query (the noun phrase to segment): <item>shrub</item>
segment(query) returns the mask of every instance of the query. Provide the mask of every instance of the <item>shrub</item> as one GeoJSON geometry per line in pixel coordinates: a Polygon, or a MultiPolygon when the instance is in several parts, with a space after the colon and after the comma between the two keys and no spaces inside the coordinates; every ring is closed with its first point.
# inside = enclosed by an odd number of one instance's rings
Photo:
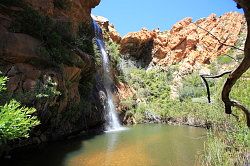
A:
{"type": "MultiPolygon", "coordinates": [[[[141,123],[145,122],[145,113],[150,112],[155,115],[160,115],[162,119],[169,120],[169,119],[176,123],[185,123],[189,121],[193,122],[193,125],[201,125],[211,129],[208,132],[208,137],[205,143],[205,148],[200,163],[205,166],[221,166],[242,165],[246,164],[249,146],[249,130],[245,122],[245,114],[240,110],[233,108],[234,116],[230,116],[224,113],[224,106],[220,98],[223,85],[227,76],[217,79],[207,79],[210,87],[211,96],[213,99],[211,104],[204,102],[193,102],[192,98],[199,98],[207,96],[205,87],[198,73],[193,73],[187,76],[183,80],[183,86],[180,90],[181,101],[177,100],[171,100],[169,95],[171,82],[171,69],[170,73],[154,68],[150,70],[146,70],[141,68],[136,68],[134,64],[130,63],[125,63],[122,58],[120,66],[123,72],[125,81],[135,90],[134,98],[128,100],[122,101],[122,105],[129,109],[127,112],[132,115],[136,122],[141,123]]],[[[250,109],[250,69],[242,76],[233,88],[231,94],[231,98],[240,101],[250,109]]],[[[214,62],[209,66],[212,70],[212,74],[219,74],[221,67],[218,62],[214,62]]],[[[221,62],[225,63],[224,58],[221,62]]]]}
{"type": "Polygon", "coordinates": [[[117,68],[117,66],[120,62],[120,56],[119,45],[114,42],[110,40],[106,42],[105,43],[106,49],[110,57],[112,65],[115,68],[117,68]]]}
{"type": "Polygon", "coordinates": [[[243,74],[241,78],[237,81],[235,85],[232,89],[231,96],[231,98],[235,99],[239,101],[243,104],[249,109],[250,109],[250,85],[249,87],[250,83],[250,70],[247,71],[247,72],[243,74]]]}
{"type": "Polygon", "coordinates": [[[10,140],[22,137],[27,137],[29,136],[29,132],[31,128],[39,124],[39,122],[36,117],[31,115],[32,114],[36,111],[34,108],[21,107],[20,103],[14,100],[9,101],[11,102],[5,104],[4,106],[0,106],[0,140],[2,143],[7,142],[5,141],[10,140]]]}
{"type": "Polygon", "coordinates": [[[5,86],[6,86],[7,77],[4,77],[0,76],[0,92],[7,89],[6,88],[5,86]]]}
{"type": "Polygon", "coordinates": [[[39,98],[53,98],[53,97],[61,95],[61,92],[57,90],[57,83],[53,81],[51,77],[48,77],[44,84],[38,84],[38,86],[36,88],[36,97],[39,98]]]}
{"type": "Polygon", "coordinates": [[[179,92],[180,100],[182,100],[182,101],[186,99],[194,98],[198,98],[204,96],[206,96],[206,89],[202,82],[201,78],[198,73],[193,73],[187,76],[183,79],[183,84],[182,88],[180,88],[179,92]]]}
{"type": "Polygon", "coordinates": [[[222,64],[228,64],[232,62],[233,60],[233,59],[227,56],[223,55],[224,56],[219,56],[217,59],[218,64],[224,65],[222,64]]]}
{"type": "MultiPolygon", "coordinates": [[[[36,110],[33,108],[22,107],[20,103],[14,100],[12,100],[2,105],[4,106],[0,106],[0,144],[6,143],[6,141],[22,137],[27,137],[29,136],[29,132],[31,128],[39,124],[39,121],[38,121],[36,116],[32,116],[32,115],[36,110]]],[[[5,83],[7,79],[6,77],[0,77],[0,92],[4,90],[5,88],[5,83]]]]}

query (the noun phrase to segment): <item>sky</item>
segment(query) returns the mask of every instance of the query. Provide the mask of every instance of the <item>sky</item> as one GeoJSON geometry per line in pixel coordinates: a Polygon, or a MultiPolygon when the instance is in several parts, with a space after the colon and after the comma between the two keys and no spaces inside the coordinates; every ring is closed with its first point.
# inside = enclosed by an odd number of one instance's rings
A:
{"type": "Polygon", "coordinates": [[[122,37],[129,32],[133,32],[138,31],[144,27],[150,30],[158,28],[162,31],[171,29],[174,24],[179,21],[186,17],[192,17],[193,21],[209,16],[212,12],[219,16],[227,12],[233,11],[237,11],[243,13],[243,11],[236,8],[236,3],[232,0],[101,0],[100,4],[92,10],[93,15],[98,15],[106,17],[115,27],[122,37]]]}

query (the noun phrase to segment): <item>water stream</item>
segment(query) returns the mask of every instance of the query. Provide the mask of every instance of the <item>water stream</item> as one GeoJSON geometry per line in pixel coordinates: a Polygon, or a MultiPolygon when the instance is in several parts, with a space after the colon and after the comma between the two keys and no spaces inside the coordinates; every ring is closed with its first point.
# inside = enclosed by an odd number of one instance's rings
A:
{"type": "Polygon", "coordinates": [[[115,106],[111,89],[111,87],[113,84],[113,82],[110,70],[109,58],[107,53],[105,49],[105,44],[103,40],[102,31],[98,24],[94,21],[93,22],[95,33],[95,37],[96,43],[100,51],[102,57],[103,65],[103,76],[104,86],[106,90],[107,94],[107,102],[105,106],[106,111],[108,112],[106,118],[106,131],[108,132],[113,131],[117,131],[124,130],[119,121],[118,116],[115,109],[115,106]]]}

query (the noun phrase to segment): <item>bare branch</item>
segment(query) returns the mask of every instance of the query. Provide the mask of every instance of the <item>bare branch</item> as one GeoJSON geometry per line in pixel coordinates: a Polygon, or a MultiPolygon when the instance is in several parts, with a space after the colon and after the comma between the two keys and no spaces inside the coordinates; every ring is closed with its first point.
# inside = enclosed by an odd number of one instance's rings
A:
{"type": "MultiPolygon", "coordinates": [[[[227,74],[229,74],[233,71],[227,71],[225,72],[224,72],[220,74],[212,76],[210,75],[200,75],[200,76],[204,82],[206,87],[207,93],[208,102],[211,103],[211,99],[210,94],[209,86],[207,81],[206,78],[219,78],[227,74]]],[[[231,100],[227,103],[229,103],[230,107],[233,106],[238,108],[242,110],[244,113],[246,117],[248,127],[250,127],[250,111],[243,105],[239,102],[235,100],[231,100]]],[[[234,114],[232,114],[237,120],[238,118],[238,116],[234,114]]]]}
{"type": "Polygon", "coordinates": [[[225,74],[229,74],[233,71],[227,71],[220,74],[216,75],[213,75],[215,76],[202,74],[200,76],[204,82],[206,87],[207,93],[208,103],[211,103],[210,91],[208,82],[207,82],[206,78],[219,78],[225,75],[225,74]]]}
{"type": "Polygon", "coordinates": [[[225,43],[220,41],[220,39],[219,39],[213,34],[204,28],[194,23],[193,24],[195,25],[199,28],[205,31],[212,36],[222,45],[234,48],[235,49],[242,51],[244,51],[244,50],[233,45],[231,45],[225,44],[225,43]]]}
{"type": "Polygon", "coordinates": [[[247,126],[250,127],[250,113],[248,109],[243,105],[239,102],[235,100],[233,100],[232,102],[231,100],[231,105],[236,107],[240,109],[245,113],[247,122],[247,126]]]}

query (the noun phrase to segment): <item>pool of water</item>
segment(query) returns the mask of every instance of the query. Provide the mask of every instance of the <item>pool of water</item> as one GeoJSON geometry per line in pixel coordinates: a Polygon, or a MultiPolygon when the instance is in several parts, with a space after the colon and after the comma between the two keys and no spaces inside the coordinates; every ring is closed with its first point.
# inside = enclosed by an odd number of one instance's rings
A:
{"type": "Polygon", "coordinates": [[[61,142],[54,143],[26,153],[17,157],[14,157],[8,161],[8,165],[29,166],[186,166],[199,165],[195,156],[202,151],[206,133],[205,130],[198,128],[183,126],[179,126],[157,125],[153,124],[151,125],[137,125],[126,130],[118,132],[110,132],[99,135],[78,138],[61,142]]]}

